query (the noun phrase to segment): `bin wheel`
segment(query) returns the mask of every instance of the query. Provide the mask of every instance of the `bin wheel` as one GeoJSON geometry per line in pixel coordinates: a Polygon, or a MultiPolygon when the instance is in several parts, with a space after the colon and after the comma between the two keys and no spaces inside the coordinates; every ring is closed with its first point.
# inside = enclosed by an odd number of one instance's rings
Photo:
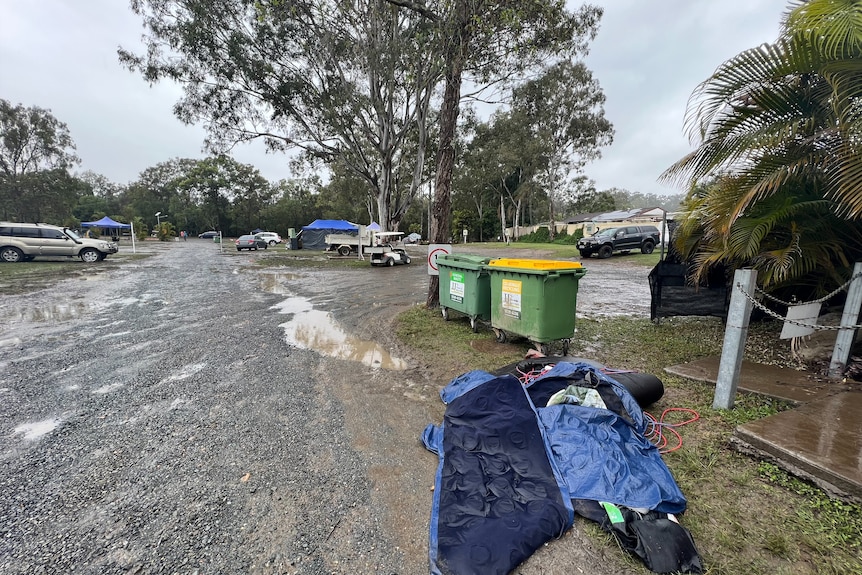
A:
{"type": "Polygon", "coordinates": [[[476,317],[470,317],[470,326],[471,328],[474,333],[478,332],[478,321],[476,317]]]}
{"type": "Polygon", "coordinates": [[[505,332],[501,330],[495,329],[495,333],[496,341],[499,343],[504,343],[508,340],[507,339],[505,332]]]}
{"type": "Polygon", "coordinates": [[[441,311],[444,321],[448,321],[449,319],[449,315],[448,310],[446,307],[442,307],[441,305],[441,311]]]}
{"type": "Polygon", "coordinates": [[[551,355],[551,344],[547,343],[543,343],[538,341],[533,341],[533,347],[544,356],[548,356],[551,355]]]}
{"type": "Polygon", "coordinates": [[[570,345],[570,340],[565,338],[562,342],[562,356],[568,356],[569,349],[570,345]]]}

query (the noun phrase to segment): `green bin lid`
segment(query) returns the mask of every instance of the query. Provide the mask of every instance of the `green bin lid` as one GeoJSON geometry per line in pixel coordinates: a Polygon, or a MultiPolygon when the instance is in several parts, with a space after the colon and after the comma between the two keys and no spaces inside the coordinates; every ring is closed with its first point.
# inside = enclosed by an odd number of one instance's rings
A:
{"type": "Polygon", "coordinates": [[[474,270],[483,269],[492,258],[471,254],[444,254],[436,258],[437,264],[457,269],[467,269],[474,270]]]}

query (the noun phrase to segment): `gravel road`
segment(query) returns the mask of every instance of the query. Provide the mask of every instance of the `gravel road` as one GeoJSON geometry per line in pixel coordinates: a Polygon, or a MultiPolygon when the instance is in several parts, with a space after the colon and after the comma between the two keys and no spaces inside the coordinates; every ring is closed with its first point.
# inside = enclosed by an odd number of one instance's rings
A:
{"type": "MultiPolygon", "coordinates": [[[[419,439],[423,428],[443,418],[438,391],[449,379],[419,366],[397,347],[386,327],[395,313],[426,298],[427,274],[421,247],[411,266],[361,270],[249,268],[248,263],[262,254],[221,250],[212,242],[193,240],[180,243],[139,245],[154,256],[133,261],[106,260],[92,276],[65,281],[31,295],[3,295],[0,305],[0,571],[5,574],[230,574],[427,573],[428,518],[437,457],[424,450],[419,439]]],[[[578,313],[649,313],[645,269],[591,261],[578,293],[578,313]],[[601,273],[618,274],[625,287],[610,295],[602,288],[601,273]]],[[[560,540],[547,545],[516,571],[525,575],[564,572],[604,575],[633,569],[616,550],[593,544],[577,525],[560,540]]]]}

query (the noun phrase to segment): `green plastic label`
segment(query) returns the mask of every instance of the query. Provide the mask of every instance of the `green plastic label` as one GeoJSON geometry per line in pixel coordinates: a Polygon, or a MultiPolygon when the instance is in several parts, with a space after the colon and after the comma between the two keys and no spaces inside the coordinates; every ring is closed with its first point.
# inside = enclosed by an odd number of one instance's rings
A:
{"type": "Polygon", "coordinates": [[[611,503],[607,502],[601,502],[601,504],[604,508],[612,524],[624,523],[625,521],[622,514],[620,509],[615,505],[611,503]]]}

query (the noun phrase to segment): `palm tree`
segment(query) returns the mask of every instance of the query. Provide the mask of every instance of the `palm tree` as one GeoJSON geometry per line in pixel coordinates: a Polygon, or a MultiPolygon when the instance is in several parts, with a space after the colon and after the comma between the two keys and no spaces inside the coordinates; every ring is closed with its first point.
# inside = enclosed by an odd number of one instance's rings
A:
{"type": "Polygon", "coordinates": [[[819,293],[845,281],[855,260],[862,258],[862,80],[862,2],[855,0],[798,0],[790,3],[778,41],[745,51],[725,63],[692,94],[686,121],[690,138],[698,144],[695,150],[670,167],[661,178],[690,186],[684,207],[687,213],[677,237],[677,248],[694,263],[694,280],[699,280],[712,265],[754,266],[764,287],[806,283],[819,293]]]}

